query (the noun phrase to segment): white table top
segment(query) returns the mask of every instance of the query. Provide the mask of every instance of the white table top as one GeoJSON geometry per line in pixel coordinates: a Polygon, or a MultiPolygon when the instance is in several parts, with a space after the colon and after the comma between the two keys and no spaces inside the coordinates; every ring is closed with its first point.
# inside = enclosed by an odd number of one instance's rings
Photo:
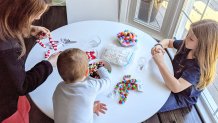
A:
{"type": "MultiPolygon", "coordinates": [[[[104,94],[99,95],[96,100],[100,100],[102,102],[106,104],[108,109],[105,115],[102,114],[98,117],[94,115],[94,123],[116,123],[121,122],[132,123],[141,122],[147,119],[156,113],[163,105],[166,101],[170,94],[170,90],[165,86],[161,75],[157,67],[152,58],[150,51],[153,46],[156,42],[152,37],[136,28],[120,23],[116,22],[102,21],[83,21],[64,26],[52,32],[52,36],[54,40],[60,40],[60,38],[68,38],[79,42],[59,48],[59,50],[63,50],[68,48],[75,47],[85,50],[89,49],[87,42],[91,40],[94,35],[98,35],[101,40],[101,44],[95,49],[101,54],[102,50],[109,44],[116,44],[116,37],[117,33],[125,30],[126,29],[137,34],[138,42],[134,57],[132,61],[128,66],[124,67],[119,67],[112,64],[112,73],[111,73],[113,85],[121,81],[124,75],[132,75],[132,77],[140,81],[144,84],[143,92],[130,91],[127,100],[124,104],[118,104],[118,97],[114,98],[110,98],[104,94]],[[144,57],[146,60],[144,67],[141,71],[139,68],[139,58],[144,57]]],[[[57,68],[54,68],[54,71],[42,85],[32,92],[30,93],[30,97],[40,110],[48,116],[53,119],[53,113],[52,96],[57,84],[62,80],[57,71],[57,68]]],[[[46,50],[37,44],[31,51],[27,59],[26,64],[26,70],[30,69],[37,63],[44,59],[44,54],[46,50]]],[[[172,73],[172,66],[169,57],[165,55],[165,61],[172,73]]]]}

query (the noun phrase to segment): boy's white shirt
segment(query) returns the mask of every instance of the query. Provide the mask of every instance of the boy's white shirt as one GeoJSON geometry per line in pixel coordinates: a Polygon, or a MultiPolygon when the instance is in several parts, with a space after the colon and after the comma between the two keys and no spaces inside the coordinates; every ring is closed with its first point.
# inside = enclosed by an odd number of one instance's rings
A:
{"type": "Polygon", "coordinates": [[[81,82],[66,84],[62,82],[58,84],[53,95],[53,99],[54,119],[55,123],[92,123],[93,121],[93,107],[96,96],[100,93],[110,88],[111,82],[108,71],[103,67],[102,67],[98,70],[99,76],[100,74],[101,79],[87,79],[81,82]]]}

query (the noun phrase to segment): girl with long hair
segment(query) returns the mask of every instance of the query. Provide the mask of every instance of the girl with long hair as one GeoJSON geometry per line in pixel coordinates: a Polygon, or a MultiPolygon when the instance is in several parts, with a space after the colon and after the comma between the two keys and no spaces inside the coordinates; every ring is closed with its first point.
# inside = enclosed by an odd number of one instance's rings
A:
{"type": "Polygon", "coordinates": [[[209,85],[213,81],[216,71],[216,67],[218,55],[218,23],[215,21],[207,19],[208,20],[202,20],[191,24],[188,34],[184,40],[178,40],[166,39],[157,44],[153,47],[151,51],[153,58],[157,65],[164,80],[166,85],[172,92],[163,107],[158,112],[163,112],[172,110],[184,107],[188,107],[196,104],[198,98],[203,89],[209,85]],[[178,50],[172,62],[174,71],[174,75],[170,73],[165,63],[163,58],[164,52],[164,48],[174,48],[178,50]]]}

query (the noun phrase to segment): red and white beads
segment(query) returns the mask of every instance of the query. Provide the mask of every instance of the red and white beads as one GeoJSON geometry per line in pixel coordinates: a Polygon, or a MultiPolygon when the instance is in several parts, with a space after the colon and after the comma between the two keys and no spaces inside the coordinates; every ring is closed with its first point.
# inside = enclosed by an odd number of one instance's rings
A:
{"type": "Polygon", "coordinates": [[[49,49],[45,54],[45,58],[49,58],[49,57],[51,53],[51,51],[49,49]]]}
{"type": "Polygon", "coordinates": [[[96,59],[96,52],[94,51],[86,51],[86,53],[88,57],[89,61],[90,60],[96,59]]]}
{"type": "Polygon", "coordinates": [[[50,36],[49,38],[49,42],[52,47],[56,52],[57,49],[57,43],[55,43],[55,42],[50,36]]]}
{"type": "Polygon", "coordinates": [[[38,39],[35,41],[41,46],[44,48],[46,48],[45,44],[41,43],[43,42],[38,39]]]}

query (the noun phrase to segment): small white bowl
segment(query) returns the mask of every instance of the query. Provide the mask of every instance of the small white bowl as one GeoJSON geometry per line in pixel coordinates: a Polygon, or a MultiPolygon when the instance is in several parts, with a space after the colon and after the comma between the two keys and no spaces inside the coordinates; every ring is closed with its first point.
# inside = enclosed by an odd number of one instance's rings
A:
{"type": "MultiPolygon", "coordinates": [[[[112,70],[110,63],[105,60],[101,59],[95,59],[90,61],[89,60],[89,64],[98,63],[99,62],[103,62],[104,66],[109,72],[110,74],[112,70]]],[[[89,78],[96,79],[94,78],[89,75],[89,78]]]]}

